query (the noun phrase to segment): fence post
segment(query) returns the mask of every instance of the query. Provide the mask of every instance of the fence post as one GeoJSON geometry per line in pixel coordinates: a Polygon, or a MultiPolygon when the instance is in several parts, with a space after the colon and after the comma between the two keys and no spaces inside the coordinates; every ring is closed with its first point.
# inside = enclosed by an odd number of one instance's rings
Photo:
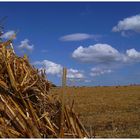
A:
{"type": "Polygon", "coordinates": [[[61,124],[60,129],[60,138],[63,138],[64,136],[64,107],[65,101],[64,103],[65,99],[64,98],[65,94],[64,96],[65,92],[66,82],[67,73],[67,69],[65,68],[63,68],[62,82],[62,88],[61,101],[62,105],[61,116],[61,122],[60,126],[61,124]]]}

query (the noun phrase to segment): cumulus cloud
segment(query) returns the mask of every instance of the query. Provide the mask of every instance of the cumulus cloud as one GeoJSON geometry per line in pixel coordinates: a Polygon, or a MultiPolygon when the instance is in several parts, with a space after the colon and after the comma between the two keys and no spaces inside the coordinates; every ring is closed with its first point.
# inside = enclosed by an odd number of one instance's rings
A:
{"type": "Polygon", "coordinates": [[[39,65],[44,68],[46,69],[46,73],[49,74],[56,75],[60,75],[60,74],[62,70],[62,66],[59,64],[57,64],[51,61],[47,60],[42,60],[44,61],[37,61],[32,64],[37,65],[39,65]]]}
{"type": "Polygon", "coordinates": [[[93,40],[97,41],[99,37],[100,38],[102,36],[98,35],[95,35],[83,33],[74,33],[76,34],[71,34],[60,37],[60,39],[58,40],[63,41],[80,41],[89,39],[93,39],[93,40]]]}
{"type": "Polygon", "coordinates": [[[79,46],[81,47],[79,47],[75,50],[74,51],[72,54],[72,57],[79,60],[83,62],[101,63],[110,63],[115,61],[117,61],[115,62],[120,61],[121,57],[122,57],[120,53],[117,51],[119,50],[117,50],[111,46],[107,44],[94,44],[96,45],[92,45],[88,47],[79,46]]]}
{"type": "Polygon", "coordinates": [[[98,76],[105,74],[111,73],[113,71],[111,69],[107,69],[99,67],[94,67],[96,68],[92,68],[91,71],[90,76],[95,76],[93,77],[98,76]]]}
{"type": "Polygon", "coordinates": [[[72,79],[76,79],[74,78],[79,79],[83,79],[85,77],[83,73],[76,69],[74,69],[70,68],[69,70],[68,68],[68,73],[67,78],[72,79]]]}
{"type": "Polygon", "coordinates": [[[125,34],[126,36],[126,31],[133,31],[139,33],[140,33],[140,14],[126,18],[122,19],[124,20],[119,21],[117,25],[113,27],[112,31],[115,32],[122,32],[123,37],[125,34]]]}
{"type": "MultiPolygon", "coordinates": [[[[45,68],[47,74],[56,75],[56,76],[60,76],[62,73],[63,66],[61,65],[48,60],[45,60],[41,61],[37,61],[32,64],[37,65],[43,68],[45,68]]],[[[83,79],[84,77],[84,75],[82,71],[75,69],[71,68],[67,70],[67,78],[70,79],[83,79]]]]}
{"type": "Polygon", "coordinates": [[[133,47],[133,49],[129,49],[124,53],[119,52],[118,50],[107,44],[97,44],[86,47],[81,46],[76,49],[72,54],[72,57],[80,61],[85,62],[86,62],[94,64],[101,64],[105,65],[110,64],[118,64],[116,63],[126,64],[140,62],[140,52],[136,51],[133,47]]]}
{"type": "Polygon", "coordinates": [[[136,51],[133,47],[132,49],[126,50],[126,55],[124,60],[127,64],[127,62],[131,63],[135,63],[140,62],[140,52],[136,51]]]}
{"type": "Polygon", "coordinates": [[[136,51],[133,47],[133,49],[130,49],[126,51],[126,53],[129,58],[136,59],[140,59],[140,52],[136,51]]]}
{"type": "Polygon", "coordinates": [[[34,45],[30,45],[29,42],[29,40],[27,39],[23,39],[25,40],[21,41],[20,45],[18,47],[19,49],[24,50],[32,51],[34,49],[34,45]]]}
{"type": "Polygon", "coordinates": [[[13,37],[15,35],[15,31],[11,30],[12,31],[9,31],[5,33],[0,37],[4,39],[9,39],[13,37]]]}

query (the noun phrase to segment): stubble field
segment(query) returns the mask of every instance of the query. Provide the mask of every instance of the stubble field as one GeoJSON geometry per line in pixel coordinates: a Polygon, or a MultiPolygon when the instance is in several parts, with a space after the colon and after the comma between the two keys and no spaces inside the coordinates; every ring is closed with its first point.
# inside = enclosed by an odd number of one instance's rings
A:
{"type": "MultiPolygon", "coordinates": [[[[65,90],[65,94],[64,98],[66,104],[71,106],[71,105],[74,99],[74,105],[73,107],[76,113],[88,131],[92,135],[97,137],[108,138],[140,138],[140,86],[119,86],[117,87],[66,87],[65,90]]],[[[57,87],[50,90],[51,93],[57,98],[58,97],[59,98],[62,92],[62,88],[61,87],[57,87]]]]}

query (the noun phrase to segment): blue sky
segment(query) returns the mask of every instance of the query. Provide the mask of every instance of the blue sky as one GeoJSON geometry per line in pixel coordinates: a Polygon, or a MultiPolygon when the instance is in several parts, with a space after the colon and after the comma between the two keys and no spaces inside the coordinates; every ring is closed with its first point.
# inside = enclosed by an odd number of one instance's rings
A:
{"type": "Polygon", "coordinates": [[[140,2],[134,3],[112,2],[76,2],[47,2],[37,3],[15,2],[12,3],[8,2],[0,2],[0,19],[4,16],[8,17],[5,23],[5,33],[3,36],[4,39],[8,39],[9,35],[17,31],[19,31],[16,38],[13,43],[14,43],[15,50],[18,55],[22,55],[25,53],[29,56],[30,62],[37,67],[46,69],[48,79],[58,85],[61,85],[61,71],[64,66],[68,68],[68,85],[86,85],[90,86],[101,85],[113,85],[138,84],[140,83],[140,38],[140,2]]]}

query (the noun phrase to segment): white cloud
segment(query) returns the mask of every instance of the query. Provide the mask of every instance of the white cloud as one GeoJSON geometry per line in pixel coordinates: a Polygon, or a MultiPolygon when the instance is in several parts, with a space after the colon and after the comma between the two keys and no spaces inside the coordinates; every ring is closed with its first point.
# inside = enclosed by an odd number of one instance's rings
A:
{"type": "Polygon", "coordinates": [[[121,58],[121,54],[117,51],[119,50],[117,50],[111,46],[107,44],[94,44],[96,45],[92,45],[88,47],[85,47],[85,48],[81,46],[79,47],[75,50],[74,51],[72,54],[72,57],[79,60],[83,62],[101,63],[109,63],[113,61],[113,62],[115,61],[119,61],[121,58]]]}
{"type": "Polygon", "coordinates": [[[136,59],[140,59],[140,52],[136,51],[133,47],[133,49],[130,49],[126,51],[126,53],[129,58],[136,59]]]}
{"type": "Polygon", "coordinates": [[[69,70],[68,68],[68,71],[67,78],[72,79],[83,79],[84,78],[84,74],[81,72],[79,70],[70,68],[69,70]]]}
{"type": "Polygon", "coordinates": [[[135,63],[140,62],[140,52],[136,51],[133,47],[132,49],[126,50],[126,55],[124,61],[125,59],[125,63],[129,63],[127,62],[131,63],[135,63]]]}
{"type": "Polygon", "coordinates": [[[5,33],[0,37],[4,39],[9,39],[13,37],[14,34],[15,36],[15,31],[11,30],[12,31],[9,31],[5,33]]]}
{"type": "Polygon", "coordinates": [[[34,49],[34,45],[30,45],[29,42],[29,40],[27,39],[23,39],[25,40],[21,41],[20,45],[17,47],[20,49],[25,50],[23,49],[30,51],[32,51],[34,49]]]}
{"type": "Polygon", "coordinates": [[[133,31],[139,33],[140,33],[140,14],[126,18],[122,19],[124,20],[119,21],[117,25],[113,27],[112,31],[115,32],[122,32],[122,35],[126,35],[125,32],[126,31],[133,31]]]}
{"type": "Polygon", "coordinates": [[[98,67],[94,67],[96,68],[92,68],[91,71],[90,76],[99,76],[105,74],[111,73],[113,71],[111,69],[107,69],[98,67]]]}
{"type": "Polygon", "coordinates": [[[56,75],[60,75],[62,71],[62,66],[59,64],[57,64],[51,61],[47,60],[42,60],[44,61],[37,61],[32,64],[37,65],[39,65],[44,68],[46,69],[46,73],[49,74],[56,75]]]}
{"type": "Polygon", "coordinates": [[[90,39],[94,39],[95,41],[102,36],[98,35],[94,35],[83,33],[74,33],[76,34],[71,34],[60,37],[60,40],[63,41],[80,41],[90,39]]]}
{"type": "Polygon", "coordinates": [[[95,64],[99,64],[103,65],[112,64],[116,65],[117,63],[120,64],[126,64],[140,62],[140,52],[139,52],[134,49],[132,49],[126,50],[126,53],[122,53],[118,51],[118,50],[107,44],[97,44],[87,47],[83,47],[81,46],[76,49],[72,54],[72,57],[80,61],[95,64]]]}
{"type": "MultiPolygon", "coordinates": [[[[46,69],[46,74],[57,75],[55,76],[60,76],[62,73],[63,66],[61,65],[48,60],[44,60],[42,61],[37,61],[32,64],[36,65],[41,66],[41,67],[46,69]]],[[[83,79],[84,77],[84,76],[83,72],[76,69],[71,68],[67,70],[67,78],[70,79],[83,79]]]]}

